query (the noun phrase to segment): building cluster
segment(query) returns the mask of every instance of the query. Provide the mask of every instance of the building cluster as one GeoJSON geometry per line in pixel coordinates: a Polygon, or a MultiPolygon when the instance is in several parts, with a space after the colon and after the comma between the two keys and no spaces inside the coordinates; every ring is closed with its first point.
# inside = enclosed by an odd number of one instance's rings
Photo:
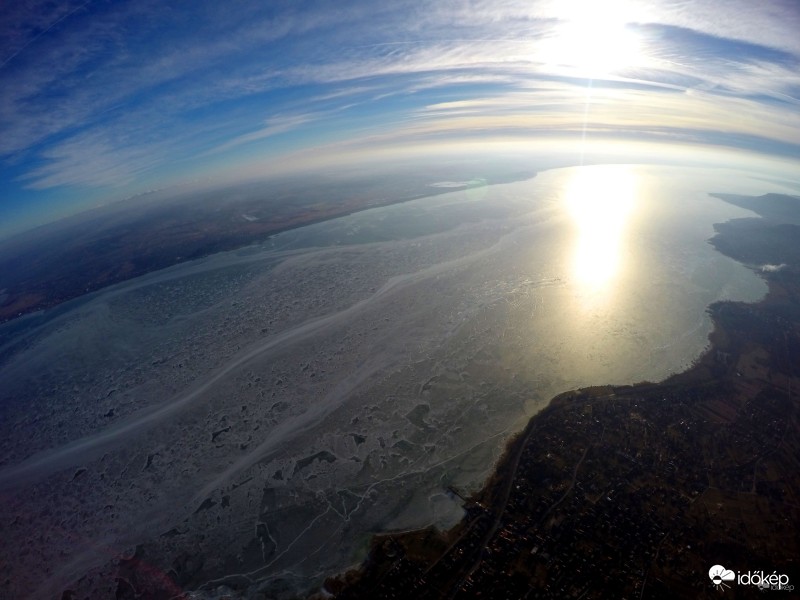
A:
{"type": "Polygon", "coordinates": [[[575,598],[717,598],[706,571],[716,562],[741,568],[797,569],[786,558],[800,556],[800,542],[794,533],[800,520],[800,480],[796,462],[800,452],[797,360],[800,355],[800,315],[789,321],[780,304],[752,307],[729,303],[713,311],[719,325],[715,345],[691,370],[659,384],[596,388],[564,394],[533,419],[498,466],[497,474],[477,497],[465,501],[466,516],[459,527],[442,538],[443,550],[430,558],[419,552],[423,541],[414,535],[391,538],[392,556],[379,559],[383,569],[368,568],[359,584],[345,591],[340,598],[358,597],[393,598],[526,599],[575,598]]]}

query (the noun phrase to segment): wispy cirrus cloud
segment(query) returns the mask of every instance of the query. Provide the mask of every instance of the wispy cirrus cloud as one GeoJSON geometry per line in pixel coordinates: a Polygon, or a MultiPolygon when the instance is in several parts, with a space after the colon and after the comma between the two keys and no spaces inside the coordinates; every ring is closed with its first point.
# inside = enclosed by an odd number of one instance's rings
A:
{"type": "Polygon", "coordinates": [[[692,128],[726,134],[733,144],[738,134],[790,145],[798,133],[797,108],[800,91],[800,10],[794,0],[689,0],[685,2],[616,0],[600,3],[563,0],[403,1],[383,4],[352,1],[332,5],[314,1],[263,3],[236,0],[222,4],[205,0],[185,5],[144,0],[126,5],[74,1],[6,3],[0,9],[0,123],[0,176],[11,190],[131,184],[174,167],[189,172],[193,163],[207,169],[209,158],[247,150],[278,152],[290,133],[302,131],[307,144],[375,135],[441,135],[461,129],[572,130],[586,112],[586,127],[686,131],[692,128]],[[619,34],[630,35],[637,50],[603,59],[610,64],[583,64],[619,34]],[[581,23],[581,36],[569,39],[570,23],[581,23]]]}
{"type": "Polygon", "coordinates": [[[673,129],[677,132],[696,131],[701,134],[717,132],[770,139],[790,145],[800,140],[800,117],[792,107],[776,108],[766,115],[761,103],[746,98],[728,97],[719,98],[707,93],[692,94],[635,89],[587,89],[567,82],[530,90],[520,90],[493,97],[438,103],[424,107],[415,113],[414,123],[404,126],[405,135],[428,135],[449,131],[488,130],[519,134],[523,131],[532,134],[539,130],[559,129],[563,131],[615,131],[663,132],[673,129]]]}
{"type": "Polygon", "coordinates": [[[278,115],[267,119],[264,124],[265,126],[255,131],[238,136],[210,150],[210,153],[219,153],[254,141],[261,140],[288,132],[294,130],[319,118],[319,115],[312,113],[307,114],[287,115],[278,115]]]}

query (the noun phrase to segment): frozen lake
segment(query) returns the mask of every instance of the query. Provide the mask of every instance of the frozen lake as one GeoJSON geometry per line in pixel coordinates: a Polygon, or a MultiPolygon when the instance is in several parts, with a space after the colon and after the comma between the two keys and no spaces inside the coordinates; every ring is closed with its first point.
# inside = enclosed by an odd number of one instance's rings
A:
{"type": "Polygon", "coordinates": [[[444,491],[449,484],[467,492],[481,486],[507,439],[559,392],[587,385],[658,380],[687,366],[704,350],[711,325],[705,308],[718,299],[758,300],[767,288],[754,273],[711,248],[712,223],[753,214],[708,196],[709,191],[760,194],[784,189],[737,173],[660,167],[598,166],[545,171],[530,181],[474,188],[372,210],[277,235],[263,245],[216,255],[132,280],[36,317],[0,328],[0,428],[0,492],[4,543],[0,549],[0,571],[8,593],[51,598],[67,587],[112,597],[117,576],[152,581],[173,593],[207,582],[273,590],[307,588],[360,559],[372,532],[436,524],[447,528],[461,517],[460,507],[444,491]]]}

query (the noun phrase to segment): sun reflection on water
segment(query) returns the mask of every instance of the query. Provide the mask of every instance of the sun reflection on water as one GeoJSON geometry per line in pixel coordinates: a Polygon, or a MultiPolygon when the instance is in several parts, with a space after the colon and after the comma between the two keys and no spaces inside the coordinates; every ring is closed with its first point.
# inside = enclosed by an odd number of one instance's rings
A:
{"type": "Polygon", "coordinates": [[[608,293],[623,268],[626,225],[636,203],[636,178],[633,168],[628,165],[603,165],[576,169],[567,184],[564,198],[566,207],[574,222],[577,235],[573,253],[572,274],[574,279],[586,293],[593,295],[608,293]]]}

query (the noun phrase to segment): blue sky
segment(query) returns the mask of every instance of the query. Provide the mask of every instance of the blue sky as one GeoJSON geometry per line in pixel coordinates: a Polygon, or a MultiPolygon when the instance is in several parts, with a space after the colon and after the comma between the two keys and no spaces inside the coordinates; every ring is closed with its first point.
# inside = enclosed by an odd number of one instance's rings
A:
{"type": "Polygon", "coordinates": [[[380,155],[389,161],[395,153],[493,140],[540,143],[561,138],[644,140],[742,149],[793,158],[800,156],[800,7],[798,0],[576,1],[532,1],[256,2],[195,0],[191,2],[21,1],[0,7],[0,234],[16,230],[91,206],[201,177],[221,181],[307,169],[380,155]]]}

